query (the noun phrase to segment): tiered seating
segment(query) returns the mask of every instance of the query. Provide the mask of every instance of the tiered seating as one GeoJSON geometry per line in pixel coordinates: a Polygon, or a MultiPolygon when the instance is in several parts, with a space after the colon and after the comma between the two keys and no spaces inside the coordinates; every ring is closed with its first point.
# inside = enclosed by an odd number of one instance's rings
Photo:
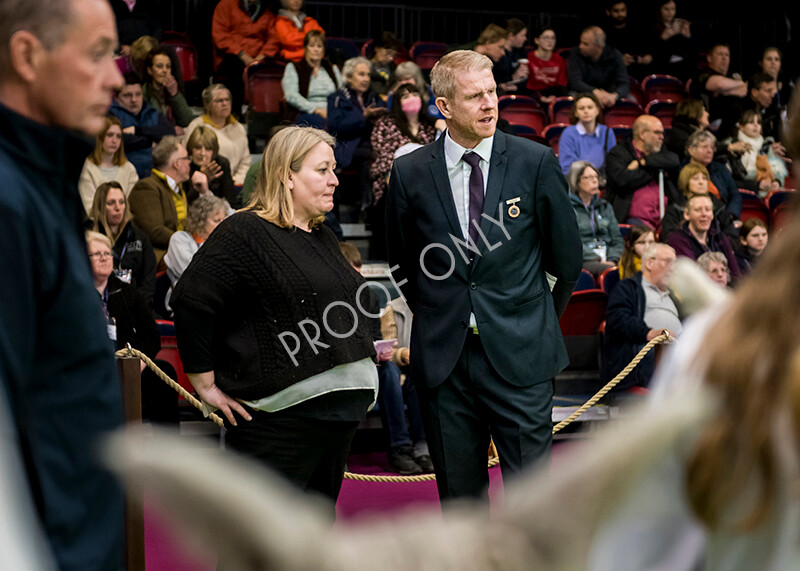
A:
{"type": "Polygon", "coordinates": [[[574,103],[574,98],[571,96],[566,96],[562,97],[556,97],[551,103],[549,108],[550,123],[560,123],[569,124],[571,110],[574,103]]]}
{"type": "Polygon", "coordinates": [[[553,149],[555,154],[558,155],[558,148],[561,134],[568,124],[564,123],[557,123],[555,124],[551,124],[546,127],[542,135],[547,141],[549,146],[553,149]]]}
{"type": "Polygon", "coordinates": [[[533,129],[537,135],[542,134],[548,121],[547,116],[537,101],[531,97],[514,95],[504,95],[499,98],[498,103],[499,116],[515,126],[522,125],[533,129]]]}
{"type": "Polygon", "coordinates": [[[164,31],[160,44],[169,46],[174,50],[181,67],[181,72],[184,83],[191,83],[199,80],[198,73],[198,54],[188,35],[174,31],[164,31]]]}
{"type": "Polygon", "coordinates": [[[635,119],[644,113],[642,107],[637,103],[623,100],[618,102],[611,108],[604,112],[604,121],[606,125],[612,128],[619,127],[631,128],[635,119]]]}
{"type": "Polygon", "coordinates": [[[643,79],[641,83],[641,87],[645,95],[647,102],[658,100],[668,100],[676,103],[684,99],[686,95],[686,90],[682,81],[674,76],[659,74],[653,74],[643,79]]]}
{"type": "Polygon", "coordinates": [[[435,64],[447,51],[447,44],[440,42],[416,42],[409,48],[409,54],[412,60],[424,71],[430,71],[435,64]]]}
{"type": "Polygon", "coordinates": [[[566,369],[556,376],[556,392],[560,394],[579,393],[593,394],[600,386],[601,355],[602,345],[602,334],[608,297],[600,288],[574,292],[559,323],[569,357],[570,363],[566,369]]]}
{"type": "Polygon", "coordinates": [[[672,120],[675,114],[675,110],[677,106],[677,102],[669,100],[660,100],[656,99],[649,102],[645,109],[645,113],[651,115],[658,117],[660,119],[664,129],[671,129],[672,125],[672,120]]]}

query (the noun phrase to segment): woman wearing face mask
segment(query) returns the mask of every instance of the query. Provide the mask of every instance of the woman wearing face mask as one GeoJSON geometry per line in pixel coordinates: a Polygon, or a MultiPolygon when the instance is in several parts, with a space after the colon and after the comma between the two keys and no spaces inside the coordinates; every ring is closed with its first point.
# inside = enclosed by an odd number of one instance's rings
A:
{"type": "Polygon", "coordinates": [[[97,187],[104,182],[117,181],[121,186],[126,196],[139,179],[134,165],[127,160],[124,151],[122,137],[122,128],[119,119],[113,116],[108,116],[105,120],[105,126],[97,135],[95,149],[85,161],[78,185],[80,196],[87,214],[91,208],[97,187]]]}
{"type": "Polygon", "coordinates": [[[386,190],[395,150],[408,143],[426,144],[434,141],[436,134],[435,121],[429,117],[425,108],[420,90],[414,84],[403,84],[396,89],[392,99],[392,105],[388,115],[380,119],[376,124],[371,136],[371,144],[374,154],[374,160],[370,168],[372,184],[372,234],[377,237],[374,250],[371,246],[370,258],[382,259],[381,254],[385,257],[385,249],[383,228],[384,194],[386,190]]]}

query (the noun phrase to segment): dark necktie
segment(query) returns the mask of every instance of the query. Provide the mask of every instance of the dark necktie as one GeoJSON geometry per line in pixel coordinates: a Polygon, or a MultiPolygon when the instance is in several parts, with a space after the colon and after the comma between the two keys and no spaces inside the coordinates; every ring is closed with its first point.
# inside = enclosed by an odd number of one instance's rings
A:
{"type": "Polygon", "coordinates": [[[479,166],[481,158],[477,153],[471,152],[467,152],[462,156],[463,161],[470,165],[471,169],[469,180],[469,228],[468,232],[469,236],[477,247],[478,231],[477,226],[480,225],[483,208],[484,198],[484,183],[483,174],[479,166]]]}

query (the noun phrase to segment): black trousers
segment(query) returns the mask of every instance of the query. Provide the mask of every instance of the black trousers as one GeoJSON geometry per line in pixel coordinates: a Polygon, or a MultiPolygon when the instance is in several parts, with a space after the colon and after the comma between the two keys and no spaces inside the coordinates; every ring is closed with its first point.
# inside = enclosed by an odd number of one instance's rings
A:
{"type": "Polygon", "coordinates": [[[302,416],[292,412],[291,408],[273,413],[251,410],[252,421],[237,419],[238,426],[234,427],[226,423],[226,443],[231,449],[257,460],[280,473],[305,491],[318,493],[330,499],[335,504],[341,488],[346,460],[352,440],[358,425],[357,421],[322,420],[302,416]]]}
{"type": "Polygon", "coordinates": [[[505,381],[491,365],[477,334],[468,334],[464,347],[455,368],[444,382],[435,388],[417,386],[427,440],[437,479],[438,492],[441,500],[463,497],[487,497],[488,485],[487,453],[491,434],[498,451],[503,478],[506,483],[526,467],[540,459],[549,457],[552,441],[552,409],[553,385],[551,381],[524,387],[515,386],[505,381]]]}

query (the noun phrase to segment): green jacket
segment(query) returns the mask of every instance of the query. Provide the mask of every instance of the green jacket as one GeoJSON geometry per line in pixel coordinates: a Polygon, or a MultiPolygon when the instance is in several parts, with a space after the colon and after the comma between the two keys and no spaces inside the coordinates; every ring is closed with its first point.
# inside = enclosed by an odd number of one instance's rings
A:
{"type": "Polygon", "coordinates": [[[590,246],[590,242],[596,239],[605,243],[606,247],[606,261],[618,262],[624,248],[624,244],[612,206],[605,200],[596,196],[592,200],[589,207],[585,206],[580,198],[570,191],[570,202],[573,208],[577,221],[583,249],[583,262],[598,261],[598,257],[590,246]],[[592,229],[592,212],[595,220],[595,230],[592,229]]]}
{"type": "Polygon", "coordinates": [[[166,102],[162,103],[153,88],[151,83],[142,84],[144,101],[169,118],[168,108],[171,108],[171,118],[177,126],[184,127],[188,126],[195,116],[187,102],[184,95],[179,91],[176,95],[171,97],[165,91],[166,102]]]}

